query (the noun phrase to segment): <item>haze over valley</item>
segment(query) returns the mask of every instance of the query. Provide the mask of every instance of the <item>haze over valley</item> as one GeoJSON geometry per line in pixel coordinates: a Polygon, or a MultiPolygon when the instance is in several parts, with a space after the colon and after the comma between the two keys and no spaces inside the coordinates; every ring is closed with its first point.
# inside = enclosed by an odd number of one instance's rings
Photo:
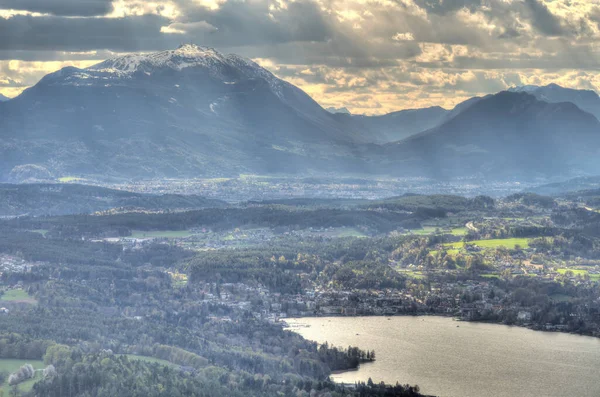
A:
{"type": "Polygon", "coordinates": [[[0,397],[599,397],[600,329],[600,4],[595,0],[0,0],[0,397]]]}
{"type": "Polygon", "coordinates": [[[600,100],[596,92],[565,89],[556,85],[541,87],[522,87],[471,99],[449,110],[438,107],[400,111],[381,116],[365,116],[328,112],[299,88],[277,77],[251,60],[235,55],[225,55],[214,49],[188,44],[174,50],[117,57],[84,69],[68,67],[50,74],[15,98],[0,104],[0,130],[2,134],[0,173],[5,181],[21,182],[27,179],[49,181],[67,177],[107,180],[206,177],[231,177],[243,174],[270,175],[359,175],[396,177],[422,177],[443,180],[464,177],[478,177],[493,180],[531,181],[538,179],[554,180],[594,174],[598,167],[600,144],[600,100]]]}

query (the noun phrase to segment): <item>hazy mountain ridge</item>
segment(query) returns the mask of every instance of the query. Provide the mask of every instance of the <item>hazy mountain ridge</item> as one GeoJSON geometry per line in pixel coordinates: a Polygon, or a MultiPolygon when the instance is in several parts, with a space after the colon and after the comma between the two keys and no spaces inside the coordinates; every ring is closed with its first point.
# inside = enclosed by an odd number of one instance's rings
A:
{"type": "Polygon", "coordinates": [[[526,92],[535,96],[540,100],[552,103],[569,102],[573,103],[583,110],[594,115],[596,118],[600,118],[600,96],[595,92],[591,90],[581,90],[566,88],[560,86],[556,84],[551,84],[544,86],[532,86],[514,87],[508,90],[514,92],[526,92]]]}
{"type": "Polygon", "coordinates": [[[136,193],[99,187],[74,184],[0,184],[0,216],[44,215],[86,214],[118,208],[153,210],[170,210],[216,208],[227,206],[225,202],[193,195],[179,195],[171,194],[161,195],[136,193]]]}
{"type": "Polygon", "coordinates": [[[3,138],[0,150],[2,155],[1,172],[5,178],[13,167],[25,164],[43,165],[53,173],[61,175],[73,174],[152,177],[161,176],[228,175],[248,173],[292,172],[334,164],[338,161],[350,164],[352,145],[361,141],[360,133],[338,123],[334,117],[298,88],[277,78],[253,62],[237,56],[225,56],[213,50],[194,46],[184,46],[176,50],[142,56],[128,56],[106,61],[88,69],[66,68],[47,76],[20,96],[0,106],[0,130],[3,138]]]}
{"type": "Polygon", "coordinates": [[[396,157],[397,161],[390,164],[413,172],[442,178],[475,174],[501,178],[513,178],[533,176],[550,176],[582,172],[594,172],[598,166],[597,156],[600,149],[600,122],[592,115],[583,111],[571,103],[549,103],[537,100],[532,94],[505,91],[478,101],[450,120],[437,127],[386,147],[386,155],[396,157]]]}
{"type": "Polygon", "coordinates": [[[428,108],[403,110],[380,116],[352,116],[352,120],[359,125],[361,130],[366,131],[372,139],[374,143],[383,144],[402,140],[420,132],[430,129],[440,124],[447,116],[451,112],[438,106],[428,108]]]}
{"type": "Polygon", "coordinates": [[[350,115],[352,113],[345,107],[337,108],[333,107],[329,107],[325,109],[332,114],[346,114],[350,115]]]}
{"type": "Polygon", "coordinates": [[[595,157],[598,153],[598,120],[579,108],[594,109],[598,94],[564,89],[557,86],[517,88],[494,95],[472,98],[449,110],[439,107],[405,110],[380,116],[365,116],[328,112],[300,89],[280,79],[251,60],[234,55],[224,55],[211,48],[186,45],[175,50],[117,57],[85,69],[69,67],[48,75],[18,97],[0,104],[0,178],[19,182],[32,173],[46,179],[72,175],[108,178],[148,178],[206,176],[234,176],[242,173],[377,174],[446,177],[477,175],[494,177],[517,176],[521,177],[589,174],[597,173],[595,157]],[[581,105],[574,104],[562,99],[571,99],[581,105]]]}

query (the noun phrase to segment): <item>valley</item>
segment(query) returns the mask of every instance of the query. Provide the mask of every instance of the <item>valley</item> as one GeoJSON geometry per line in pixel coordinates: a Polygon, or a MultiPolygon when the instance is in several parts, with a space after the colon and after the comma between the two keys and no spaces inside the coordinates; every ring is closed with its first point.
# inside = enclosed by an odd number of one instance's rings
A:
{"type": "MultiPolygon", "coordinates": [[[[519,192],[504,197],[408,194],[376,199],[280,199],[234,203],[208,202],[206,207],[147,211],[135,208],[35,217],[23,216],[0,220],[1,283],[3,289],[0,331],[13,335],[8,343],[38,344],[36,350],[0,349],[1,359],[26,359],[54,366],[64,380],[82,365],[94,373],[112,375],[113,368],[134,369],[151,375],[163,370],[187,374],[173,379],[192,379],[219,394],[223,387],[243,395],[255,390],[263,395],[284,390],[326,390],[336,396],[347,387],[329,380],[336,371],[367,367],[381,355],[374,346],[338,347],[338,340],[325,347],[283,329],[304,317],[346,317],[377,316],[383,320],[395,316],[434,316],[471,322],[505,324],[544,332],[553,331],[600,337],[600,235],[597,231],[598,214],[585,208],[596,204],[597,195],[591,191],[548,196],[519,192]],[[218,371],[221,380],[215,384],[213,372],[218,371]],[[58,357],[72,357],[68,364],[58,357]]],[[[378,386],[380,381],[398,385],[394,395],[416,395],[418,388],[403,385],[421,380],[403,375],[396,379],[373,379],[376,384],[355,384],[347,390],[386,394],[392,386],[378,386]]],[[[46,194],[57,200],[88,188],[65,184],[65,190],[40,191],[39,203],[46,194]]],[[[58,383],[34,382],[31,389],[38,393],[54,393],[58,383]]],[[[95,201],[116,194],[111,189],[94,190],[95,201]]]]}
{"type": "Polygon", "coordinates": [[[597,397],[600,343],[600,1],[542,0],[0,0],[0,397],[597,397]]]}

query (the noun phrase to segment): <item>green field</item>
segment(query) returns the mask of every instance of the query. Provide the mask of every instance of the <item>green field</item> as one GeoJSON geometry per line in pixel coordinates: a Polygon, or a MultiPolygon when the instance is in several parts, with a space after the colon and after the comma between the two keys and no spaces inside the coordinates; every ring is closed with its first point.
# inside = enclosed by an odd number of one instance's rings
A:
{"type": "MultiPolygon", "coordinates": [[[[22,366],[26,364],[31,364],[36,370],[46,368],[43,362],[39,360],[29,360],[7,359],[0,359],[0,371],[5,371],[11,373],[15,372],[22,366]]],[[[23,392],[27,392],[31,390],[34,384],[41,379],[41,374],[38,372],[36,372],[36,377],[22,383],[18,385],[18,389],[23,392]]],[[[0,385],[0,389],[4,394],[4,395],[9,397],[10,387],[6,381],[4,384],[0,385]]]]}
{"type": "Polygon", "coordinates": [[[38,302],[29,295],[26,291],[18,289],[12,289],[4,292],[0,298],[0,303],[1,301],[10,302],[24,302],[34,304],[38,302]]]}
{"type": "Polygon", "coordinates": [[[426,226],[421,229],[417,229],[413,230],[410,231],[411,234],[420,235],[428,235],[436,233],[436,229],[439,229],[435,227],[426,226]]]}
{"type": "Polygon", "coordinates": [[[427,235],[436,234],[438,230],[442,234],[450,234],[456,236],[463,236],[468,233],[468,229],[464,227],[455,228],[451,229],[447,229],[439,227],[430,226],[426,226],[421,229],[411,230],[410,233],[416,235],[427,235]]]}
{"type": "Polygon", "coordinates": [[[500,278],[500,275],[496,274],[482,274],[481,277],[490,279],[495,278],[500,278]]]}
{"type": "Polygon", "coordinates": [[[194,234],[189,231],[184,230],[182,231],[132,231],[131,237],[140,239],[145,238],[185,238],[189,237],[194,234]]]}
{"type": "MultiPolygon", "coordinates": [[[[460,253],[460,249],[456,249],[452,248],[451,249],[447,249],[445,250],[446,254],[453,256],[455,256],[459,254],[460,253]]],[[[430,250],[429,254],[434,256],[438,254],[441,251],[435,250],[431,251],[430,250]]]]}
{"type": "Polygon", "coordinates": [[[399,270],[399,274],[400,273],[408,277],[408,278],[417,279],[424,279],[425,277],[425,275],[421,272],[417,271],[399,270]]]}
{"type": "Polygon", "coordinates": [[[593,281],[600,281],[600,274],[589,274],[588,270],[569,268],[562,268],[557,270],[558,273],[563,275],[567,273],[568,271],[572,271],[574,275],[575,276],[579,275],[582,277],[586,275],[586,274],[590,276],[590,280],[593,281]]]}
{"type": "Polygon", "coordinates": [[[58,178],[58,181],[61,183],[67,183],[80,181],[84,180],[82,178],[70,176],[68,176],[64,177],[58,178]]]}
{"type": "Polygon", "coordinates": [[[468,232],[469,230],[465,227],[461,227],[459,228],[454,228],[451,230],[451,234],[455,236],[465,236],[468,232]]]}
{"type": "Polygon", "coordinates": [[[342,228],[337,228],[331,232],[333,237],[341,237],[339,238],[348,237],[352,237],[363,238],[368,236],[366,235],[359,230],[355,228],[348,227],[344,227],[342,228]]]}

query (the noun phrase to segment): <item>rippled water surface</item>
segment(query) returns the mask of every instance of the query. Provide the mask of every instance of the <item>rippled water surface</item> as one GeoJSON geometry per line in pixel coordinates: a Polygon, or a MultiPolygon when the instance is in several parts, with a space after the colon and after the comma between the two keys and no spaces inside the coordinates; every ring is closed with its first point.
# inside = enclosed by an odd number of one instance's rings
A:
{"type": "Polygon", "coordinates": [[[343,382],[367,381],[370,376],[375,382],[419,384],[423,393],[446,397],[513,397],[517,396],[560,397],[568,396],[587,397],[600,397],[600,339],[557,333],[537,332],[522,328],[499,325],[459,322],[443,317],[336,317],[330,318],[288,319],[291,328],[308,339],[322,343],[326,341],[337,346],[353,346],[376,351],[376,362],[362,365],[358,370],[332,376],[336,381],[343,382]]]}

